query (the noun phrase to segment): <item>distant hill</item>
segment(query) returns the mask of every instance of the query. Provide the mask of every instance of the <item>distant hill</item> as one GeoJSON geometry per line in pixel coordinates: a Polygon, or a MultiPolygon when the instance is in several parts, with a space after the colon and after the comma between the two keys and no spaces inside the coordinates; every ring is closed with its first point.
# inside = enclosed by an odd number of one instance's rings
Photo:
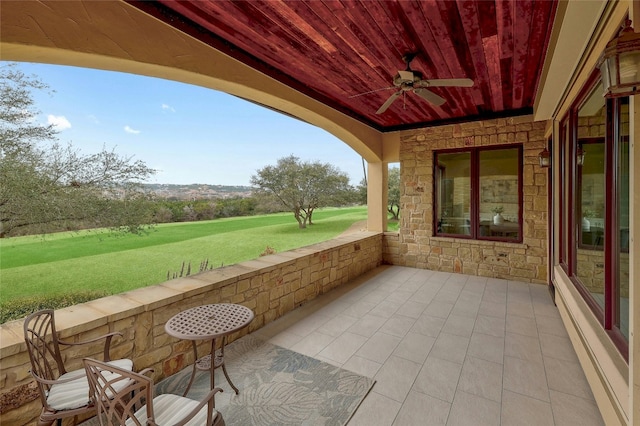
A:
{"type": "Polygon", "coordinates": [[[212,199],[242,197],[250,197],[252,194],[252,188],[248,186],[231,186],[223,185],[191,184],[185,185],[177,184],[143,184],[144,188],[162,198],[182,200],[212,199]]]}

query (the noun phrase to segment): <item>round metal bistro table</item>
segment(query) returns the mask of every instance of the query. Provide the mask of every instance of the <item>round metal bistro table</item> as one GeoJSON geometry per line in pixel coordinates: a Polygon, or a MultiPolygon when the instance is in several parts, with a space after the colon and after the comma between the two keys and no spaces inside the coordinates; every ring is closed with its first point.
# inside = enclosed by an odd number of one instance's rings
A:
{"type": "Polygon", "coordinates": [[[169,319],[165,325],[165,331],[171,336],[181,339],[192,341],[195,360],[190,380],[183,395],[186,396],[195,378],[196,370],[210,371],[211,390],[215,387],[214,372],[216,368],[222,367],[226,379],[235,392],[239,393],[238,389],[232,382],[227,372],[224,360],[224,350],[227,336],[247,326],[254,318],[253,310],[238,304],[222,303],[194,307],[181,312],[169,319]],[[197,345],[198,340],[211,340],[211,352],[198,360],[197,345]],[[222,338],[220,351],[216,355],[216,340],[222,338]]]}

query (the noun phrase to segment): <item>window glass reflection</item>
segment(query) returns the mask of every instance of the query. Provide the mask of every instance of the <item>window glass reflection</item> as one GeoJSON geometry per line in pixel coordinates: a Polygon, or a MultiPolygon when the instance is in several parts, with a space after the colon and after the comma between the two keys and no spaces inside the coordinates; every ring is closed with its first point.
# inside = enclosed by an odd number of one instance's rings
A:
{"type": "Polygon", "coordinates": [[[604,310],[605,278],[605,262],[603,249],[605,236],[605,193],[606,189],[605,166],[606,111],[605,100],[602,95],[602,85],[598,84],[578,110],[577,129],[578,138],[573,159],[576,165],[576,201],[575,218],[577,242],[576,276],[586,288],[600,307],[604,310]]]}

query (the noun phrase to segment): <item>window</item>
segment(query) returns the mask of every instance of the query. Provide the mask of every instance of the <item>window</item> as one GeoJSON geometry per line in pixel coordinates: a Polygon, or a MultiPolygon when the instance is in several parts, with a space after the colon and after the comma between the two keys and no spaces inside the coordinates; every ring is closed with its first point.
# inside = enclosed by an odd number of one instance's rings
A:
{"type": "Polygon", "coordinates": [[[560,185],[558,194],[560,210],[560,230],[559,259],[563,268],[623,355],[628,358],[629,322],[629,215],[630,210],[629,187],[630,168],[629,147],[629,98],[604,99],[602,95],[602,85],[597,79],[597,72],[587,88],[560,124],[560,185]]]}
{"type": "Polygon", "coordinates": [[[606,114],[605,99],[602,95],[603,91],[602,84],[597,84],[577,110],[577,143],[574,155],[576,180],[575,205],[575,214],[576,262],[575,275],[591,294],[595,302],[603,309],[604,305],[604,271],[605,207],[605,158],[606,114]]]}
{"type": "Polygon", "coordinates": [[[518,242],[522,241],[522,145],[502,147],[478,148],[464,150],[435,152],[435,189],[434,193],[435,217],[435,234],[441,236],[518,242]]]}

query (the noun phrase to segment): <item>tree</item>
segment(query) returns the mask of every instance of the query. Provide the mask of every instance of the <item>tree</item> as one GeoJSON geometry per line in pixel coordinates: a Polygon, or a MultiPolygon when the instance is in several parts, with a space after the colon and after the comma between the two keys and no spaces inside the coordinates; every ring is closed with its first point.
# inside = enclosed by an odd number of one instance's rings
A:
{"type": "Polygon", "coordinates": [[[257,188],[255,194],[259,197],[274,197],[289,210],[293,212],[301,230],[306,228],[307,224],[312,225],[312,216],[315,209],[319,207],[334,205],[343,205],[353,199],[353,189],[349,184],[348,176],[330,164],[324,164],[317,162],[302,162],[296,157],[292,155],[279,159],[276,166],[267,166],[257,171],[257,174],[251,177],[251,184],[257,188]]]}
{"type": "MultiPolygon", "coordinates": [[[[388,193],[387,210],[392,216],[392,220],[399,220],[400,188],[400,169],[397,167],[391,167],[388,172],[388,193]]],[[[358,196],[358,200],[365,205],[367,202],[367,182],[364,178],[356,188],[358,196]]]]}
{"type": "Polygon", "coordinates": [[[400,186],[400,169],[397,167],[391,167],[388,172],[388,212],[392,214],[392,220],[399,220],[400,186]]]}
{"type": "Polygon", "coordinates": [[[142,162],[119,156],[115,151],[103,149],[100,153],[86,155],[82,154],[70,144],[63,146],[57,142],[57,132],[52,125],[42,126],[36,122],[37,113],[32,94],[32,90],[44,90],[48,87],[35,76],[28,76],[18,69],[17,63],[0,66],[0,236],[83,228],[106,227],[137,233],[149,219],[148,196],[137,184],[156,173],[142,162]]]}

